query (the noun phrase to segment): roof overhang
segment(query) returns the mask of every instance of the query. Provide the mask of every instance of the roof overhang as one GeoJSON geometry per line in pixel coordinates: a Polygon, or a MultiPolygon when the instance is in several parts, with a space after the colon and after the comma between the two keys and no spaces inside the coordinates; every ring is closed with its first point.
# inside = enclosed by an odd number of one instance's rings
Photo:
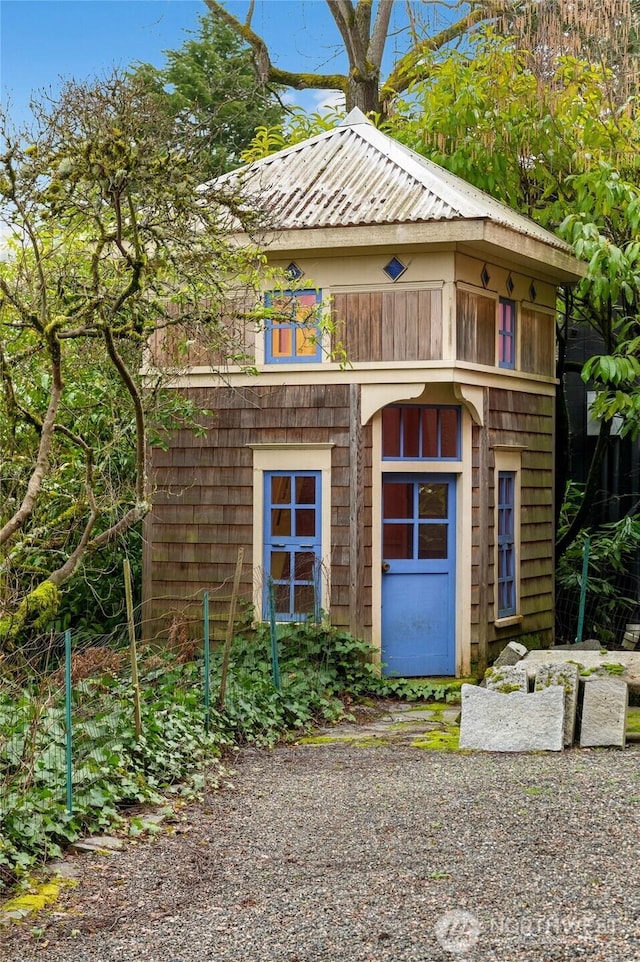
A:
{"type": "Polygon", "coordinates": [[[554,284],[575,284],[585,275],[587,266],[572,255],[568,247],[558,240],[558,246],[547,244],[535,238],[483,219],[462,219],[436,222],[370,225],[287,230],[266,233],[261,239],[260,245],[267,254],[288,257],[300,256],[305,252],[312,252],[317,255],[345,250],[350,254],[363,254],[376,248],[384,248],[421,250],[426,246],[463,246],[485,259],[499,258],[554,284]]]}

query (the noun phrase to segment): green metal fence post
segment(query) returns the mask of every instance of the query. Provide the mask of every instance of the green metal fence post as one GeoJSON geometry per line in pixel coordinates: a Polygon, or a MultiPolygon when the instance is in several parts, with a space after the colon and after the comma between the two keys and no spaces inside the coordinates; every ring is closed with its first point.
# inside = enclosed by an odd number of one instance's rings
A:
{"type": "Polygon", "coordinates": [[[586,601],[587,584],[590,549],[590,537],[586,536],[583,550],[583,560],[581,585],[577,631],[575,642],[579,644],[582,640],[586,601]]]}
{"type": "Polygon", "coordinates": [[[210,631],[209,608],[209,593],[205,592],[203,597],[204,617],[204,692],[205,714],[205,731],[209,733],[210,721],[210,631]]]}
{"type": "Polygon", "coordinates": [[[277,629],[275,613],[275,603],[273,581],[269,577],[268,586],[269,607],[270,621],[271,649],[273,679],[274,685],[277,690],[281,689],[279,663],[277,629]]]}
{"type": "Polygon", "coordinates": [[[67,629],[65,633],[65,714],[66,736],[66,787],[67,811],[69,815],[73,814],[72,764],[72,684],[71,661],[72,650],[71,639],[71,631],[67,629]]]}

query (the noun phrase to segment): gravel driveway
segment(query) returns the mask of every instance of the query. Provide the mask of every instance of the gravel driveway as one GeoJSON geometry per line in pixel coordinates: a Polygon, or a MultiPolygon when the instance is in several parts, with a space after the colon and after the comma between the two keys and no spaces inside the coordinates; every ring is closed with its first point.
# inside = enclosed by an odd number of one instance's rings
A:
{"type": "Polygon", "coordinates": [[[640,959],[640,750],[573,750],[555,754],[510,755],[445,753],[421,750],[401,741],[358,747],[347,742],[239,752],[233,787],[189,809],[182,830],[110,855],[79,856],[80,885],[66,891],[50,912],[19,930],[15,927],[0,933],[2,962],[50,959],[59,962],[264,962],[424,962],[485,960],[634,962],[640,959]],[[28,932],[35,924],[42,930],[37,941],[28,932]]]}

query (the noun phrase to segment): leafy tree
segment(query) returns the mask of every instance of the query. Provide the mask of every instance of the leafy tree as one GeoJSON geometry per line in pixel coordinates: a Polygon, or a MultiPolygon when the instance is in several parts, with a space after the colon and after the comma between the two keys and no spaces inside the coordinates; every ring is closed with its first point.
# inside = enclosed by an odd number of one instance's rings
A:
{"type": "Polygon", "coordinates": [[[253,288],[260,259],[251,244],[243,249],[227,241],[232,229],[254,227],[238,206],[238,199],[201,186],[192,157],[199,149],[183,122],[178,128],[141,82],[114,76],[99,84],[67,84],[57,102],[36,104],[33,129],[15,134],[6,116],[0,126],[4,146],[0,157],[0,214],[12,238],[0,264],[0,642],[11,648],[25,629],[48,627],[60,604],[60,590],[88,559],[121,543],[148,512],[152,498],[147,469],[148,445],[158,442],[163,425],[198,416],[175,392],[163,392],[161,377],[155,371],[153,350],[160,350],[177,365],[179,342],[195,330],[211,352],[212,363],[243,362],[244,313],[229,319],[229,303],[253,288]],[[152,353],[144,352],[153,333],[152,353]]]}
{"type": "Polygon", "coordinates": [[[158,98],[159,102],[178,123],[186,123],[190,135],[196,130],[200,147],[200,167],[203,180],[238,166],[241,151],[251,140],[258,124],[276,125],[284,117],[284,109],[278,98],[278,89],[257,79],[253,66],[250,49],[241,37],[213,11],[199,17],[199,30],[178,49],[165,51],[167,64],[160,69],[146,63],[135,66],[133,76],[143,81],[158,98]]]}

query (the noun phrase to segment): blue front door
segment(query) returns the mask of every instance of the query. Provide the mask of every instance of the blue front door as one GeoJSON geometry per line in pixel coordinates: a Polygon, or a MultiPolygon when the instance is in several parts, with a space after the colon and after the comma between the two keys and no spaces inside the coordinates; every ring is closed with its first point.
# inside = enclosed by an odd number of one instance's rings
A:
{"type": "Polygon", "coordinates": [[[455,500],[456,486],[455,477],[450,475],[387,474],[383,476],[382,545],[382,652],[383,672],[387,675],[408,677],[455,674],[455,500]]]}

